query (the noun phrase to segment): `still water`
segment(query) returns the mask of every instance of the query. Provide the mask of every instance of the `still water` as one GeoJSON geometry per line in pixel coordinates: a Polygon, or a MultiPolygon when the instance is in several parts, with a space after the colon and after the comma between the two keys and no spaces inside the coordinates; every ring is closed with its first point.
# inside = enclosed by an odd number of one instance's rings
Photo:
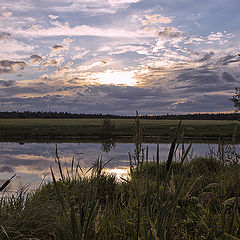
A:
{"type": "MultiPolygon", "coordinates": [[[[26,143],[22,145],[17,143],[5,142],[0,142],[0,184],[16,173],[16,177],[12,181],[7,190],[13,192],[22,188],[25,187],[32,189],[38,187],[42,181],[47,181],[51,180],[50,171],[50,166],[52,166],[57,175],[57,165],[55,161],[56,145],[55,143],[26,143]]],[[[107,143],[103,144],[99,143],[58,143],[57,145],[59,157],[63,165],[70,168],[73,156],[76,165],[78,161],[83,170],[91,167],[98,157],[101,156],[103,161],[107,161],[113,159],[105,166],[105,171],[117,175],[117,177],[127,177],[129,169],[129,152],[132,156],[134,152],[134,144],[130,143],[107,143]]],[[[209,153],[209,147],[217,149],[217,144],[201,144],[197,143],[192,145],[192,156],[200,155],[204,156],[209,153]]],[[[160,157],[161,161],[165,161],[167,158],[170,144],[160,144],[160,157]]],[[[153,160],[156,155],[156,144],[143,144],[143,148],[149,147],[149,160],[153,160]]],[[[178,156],[179,152],[175,155],[178,156]]]]}

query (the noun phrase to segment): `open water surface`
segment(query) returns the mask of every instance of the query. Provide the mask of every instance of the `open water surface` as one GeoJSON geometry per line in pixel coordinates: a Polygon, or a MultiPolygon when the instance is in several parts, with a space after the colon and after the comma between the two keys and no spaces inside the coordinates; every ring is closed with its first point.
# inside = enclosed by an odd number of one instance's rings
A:
{"type": "MultiPolygon", "coordinates": [[[[0,142],[0,184],[16,173],[16,177],[12,181],[7,190],[11,192],[17,191],[23,187],[27,187],[31,189],[38,187],[42,181],[47,181],[51,180],[50,171],[50,166],[52,166],[57,175],[58,171],[57,165],[55,161],[56,155],[56,143],[29,143],[21,144],[13,142],[0,142]]],[[[103,162],[113,159],[105,166],[105,171],[117,175],[117,177],[127,177],[129,170],[129,152],[132,156],[134,153],[134,144],[130,143],[79,143],[57,143],[58,154],[63,166],[67,166],[70,170],[73,156],[75,165],[79,162],[80,166],[86,171],[95,162],[98,157],[102,157],[103,162]]],[[[206,156],[209,152],[209,146],[217,151],[217,144],[203,144],[197,143],[192,145],[192,157],[197,155],[206,156]]],[[[160,144],[160,161],[166,161],[168,153],[171,144],[160,144]]],[[[156,152],[157,144],[150,143],[152,144],[143,144],[143,148],[149,147],[149,160],[156,158],[156,152]]],[[[181,144],[175,156],[178,157],[181,150],[181,144]]],[[[188,147],[185,144],[185,149],[188,147]]]]}

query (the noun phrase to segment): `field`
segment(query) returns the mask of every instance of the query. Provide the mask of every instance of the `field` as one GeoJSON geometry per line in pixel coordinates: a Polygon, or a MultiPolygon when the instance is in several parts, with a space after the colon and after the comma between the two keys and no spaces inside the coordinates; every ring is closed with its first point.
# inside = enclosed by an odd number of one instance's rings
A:
{"type": "MultiPolygon", "coordinates": [[[[103,126],[104,119],[0,119],[0,138],[4,140],[5,139],[17,138],[34,140],[35,139],[47,138],[51,139],[58,138],[85,138],[83,137],[95,138],[110,137],[119,138],[129,136],[131,138],[135,121],[134,119],[117,119],[111,120],[114,126],[110,127],[103,126]]],[[[239,134],[239,128],[240,124],[238,121],[218,120],[183,120],[181,129],[184,131],[184,138],[203,138],[201,139],[209,138],[231,138],[234,133],[237,137],[239,134]]],[[[158,136],[164,138],[170,138],[175,132],[179,121],[175,120],[151,120],[143,119],[140,120],[144,136],[158,136]]]]}

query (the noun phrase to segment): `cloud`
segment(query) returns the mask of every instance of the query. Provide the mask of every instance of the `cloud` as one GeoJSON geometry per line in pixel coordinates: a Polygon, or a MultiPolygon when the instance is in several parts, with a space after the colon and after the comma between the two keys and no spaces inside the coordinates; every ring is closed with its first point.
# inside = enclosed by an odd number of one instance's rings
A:
{"type": "Polygon", "coordinates": [[[184,36],[184,34],[176,29],[177,28],[166,27],[164,28],[163,29],[163,30],[157,32],[159,33],[157,33],[159,37],[166,38],[179,38],[184,36]]]}
{"type": "MultiPolygon", "coordinates": [[[[125,38],[146,37],[155,37],[155,35],[145,31],[139,30],[138,31],[126,30],[120,27],[94,27],[86,25],[83,25],[72,27],[71,28],[67,22],[65,23],[57,23],[56,22],[55,27],[44,28],[40,26],[35,27],[33,26],[27,29],[15,29],[11,31],[16,35],[18,35],[26,37],[36,37],[40,38],[40,37],[63,36],[94,36],[116,38],[121,38],[124,36],[125,38]]],[[[11,33],[10,29],[9,30],[11,33]]]]}
{"type": "Polygon", "coordinates": [[[111,46],[105,46],[98,49],[98,52],[108,52],[108,54],[112,55],[116,55],[125,53],[130,52],[135,52],[139,54],[148,54],[147,49],[143,44],[135,45],[137,44],[124,44],[126,45],[115,46],[109,47],[111,46]]]}
{"type": "Polygon", "coordinates": [[[236,81],[234,77],[230,74],[227,72],[223,72],[222,75],[223,80],[225,80],[227,82],[235,82],[236,81]]]}
{"type": "Polygon", "coordinates": [[[68,3],[64,5],[66,6],[61,5],[51,8],[55,11],[64,12],[75,12],[77,8],[81,10],[81,12],[86,12],[91,14],[92,15],[102,14],[105,13],[112,14],[116,13],[119,9],[126,8],[130,5],[134,3],[140,2],[142,0],[108,0],[104,1],[94,0],[84,0],[80,1],[76,0],[75,0],[64,1],[68,3]]]}
{"type": "Polygon", "coordinates": [[[145,15],[145,18],[139,18],[139,19],[143,25],[155,24],[156,23],[161,23],[165,24],[173,22],[171,21],[173,20],[169,17],[165,17],[158,14],[153,14],[155,15],[145,15]]]}
{"type": "Polygon", "coordinates": [[[223,37],[223,33],[219,32],[215,33],[211,33],[210,36],[209,34],[207,38],[209,39],[207,40],[215,41],[219,40],[223,37]]]}
{"type": "Polygon", "coordinates": [[[191,98],[193,99],[188,99],[187,101],[175,105],[175,111],[179,113],[194,112],[219,112],[230,111],[233,109],[232,104],[229,100],[230,96],[227,94],[202,94],[202,95],[194,97],[191,98]]]}
{"type": "Polygon", "coordinates": [[[39,63],[44,59],[42,57],[36,54],[34,54],[30,56],[30,59],[33,64],[35,64],[39,63]]]}
{"type": "Polygon", "coordinates": [[[56,20],[59,16],[52,15],[48,15],[51,20],[56,20]]]}
{"type": "Polygon", "coordinates": [[[79,59],[83,58],[86,54],[90,52],[89,50],[85,50],[84,48],[80,50],[82,50],[82,53],[75,54],[72,58],[73,60],[78,59],[79,59]]]}
{"type": "Polygon", "coordinates": [[[56,46],[55,44],[52,48],[53,51],[60,51],[65,50],[65,47],[61,45],[56,44],[56,46]]]}
{"type": "Polygon", "coordinates": [[[67,45],[69,45],[72,41],[73,43],[73,40],[69,38],[65,38],[64,40],[63,38],[63,43],[67,45]]]}
{"type": "Polygon", "coordinates": [[[3,39],[8,38],[12,36],[10,33],[4,32],[0,32],[0,40],[3,39]]]}
{"type": "Polygon", "coordinates": [[[47,66],[57,66],[61,64],[61,59],[50,59],[44,62],[43,63],[42,65],[46,67],[47,66]]]}
{"type": "Polygon", "coordinates": [[[0,86],[8,87],[12,86],[16,84],[16,81],[14,80],[0,80],[0,86]]]}
{"type": "Polygon", "coordinates": [[[233,63],[240,62],[240,57],[238,56],[230,55],[229,55],[222,57],[217,63],[217,64],[226,65],[230,65],[228,64],[233,63]]]}
{"type": "Polygon", "coordinates": [[[24,70],[27,65],[26,62],[22,61],[13,61],[5,60],[1,60],[0,63],[0,73],[12,73],[19,70],[24,70]]]}
{"type": "Polygon", "coordinates": [[[214,52],[208,52],[210,53],[205,53],[203,57],[196,62],[204,62],[209,60],[214,56],[214,52]]]}
{"type": "Polygon", "coordinates": [[[2,166],[0,167],[0,171],[1,173],[5,172],[10,173],[14,173],[15,171],[16,170],[12,167],[6,166],[2,166]]]}
{"type": "Polygon", "coordinates": [[[22,59],[28,57],[28,55],[27,53],[34,51],[35,47],[36,46],[29,45],[21,41],[16,40],[11,38],[12,39],[4,37],[7,35],[3,35],[5,36],[1,39],[0,55],[0,59],[7,59],[11,60],[22,59]]]}
{"type": "Polygon", "coordinates": [[[1,14],[0,13],[0,18],[10,18],[8,17],[12,16],[12,12],[5,12],[1,14]]]}

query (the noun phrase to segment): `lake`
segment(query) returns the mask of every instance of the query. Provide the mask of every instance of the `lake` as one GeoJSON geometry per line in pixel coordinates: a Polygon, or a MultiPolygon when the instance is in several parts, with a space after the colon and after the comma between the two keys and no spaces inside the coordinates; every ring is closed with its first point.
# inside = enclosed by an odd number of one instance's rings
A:
{"type": "MultiPolygon", "coordinates": [[[[50,171],[50,166],[52,166],[55,172],[58,172],[57,165],[55,161],[56,143],[29,143],[21,144],[14,142],[0,142],[0,179],[2,183],[16,173],[16,177],[13,179],[11,185],[6,189],[11,192],[26,187],[32,189],[40,186],[41,182],[51,180],[50,171]]],[[[117,175],[117,177],[127,177],[129,169],[129,153],[133,155],[134,151],[134,144],[130,143],[62,143],[58,143],[57,146],[58,150],[58,154],[63,165],[70,168],[73,156],[76,163],[79,162],[80,166],[86,171],[96,160],[101,155],[104,162],[112,159],[105,167],[105,171],[117,175]]],[[[203,144],[197,143],[192,145],[192,156],[200,155],[204,156],[209,153],[209,147],[213,148],[217,150],[217,144],[203,144]]],[[[160,157],[161,161],[166,161],[168,153],[171,144],[160,144],[160,157]]],[[[145,149],[147,145],[149,149],[149,161],[156,157],[156,144],[151,143],[149,144],[142,144],[145,149]]],[[[179,150],[176,155],[179,155],[179,150]]]]}

